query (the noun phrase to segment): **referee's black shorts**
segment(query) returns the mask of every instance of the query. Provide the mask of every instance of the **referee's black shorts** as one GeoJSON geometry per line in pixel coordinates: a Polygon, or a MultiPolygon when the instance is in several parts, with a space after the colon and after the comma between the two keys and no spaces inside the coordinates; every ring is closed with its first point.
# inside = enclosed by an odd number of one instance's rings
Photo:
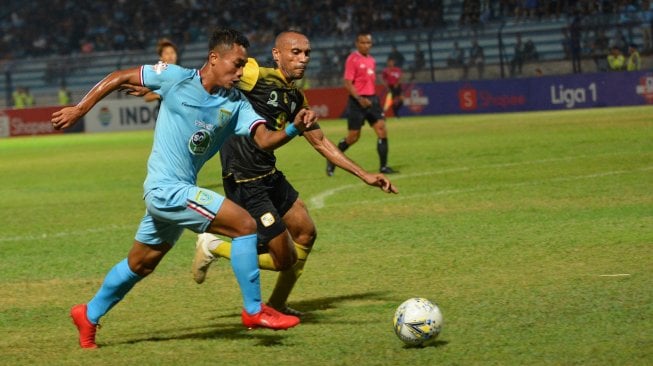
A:
{"type": "Polygon", "coordinates": [[[371,126],[376,122],[385,118],[379,99],[375,94],[371,96],[361,96],[368,99],[373,103],[370,107],[366,108],[361,107],[359,103],[351,95],[348,100],[347,110],[348,110],[347,116],[348,128],[350,130],[360,130],[366,120],[371,126]]]}

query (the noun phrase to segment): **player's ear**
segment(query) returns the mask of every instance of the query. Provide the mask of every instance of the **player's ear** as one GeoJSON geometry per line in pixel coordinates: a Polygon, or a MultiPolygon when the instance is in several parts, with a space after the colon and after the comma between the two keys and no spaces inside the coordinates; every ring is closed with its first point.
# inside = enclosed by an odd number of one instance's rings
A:
{"type": "Polygon", "coordinates": [[[278,49],[277,48],[273,48],[272,51],[272,56],[275,63],[278,63],[279,61],[279,57],[280,53],[278,49]]]}
{"type": "Polygon", "coordinates": [[[209,51],[208,58],[208,60],[209,64],[214,65],[217,60],[217,53],[214,51],[209,51]]]}

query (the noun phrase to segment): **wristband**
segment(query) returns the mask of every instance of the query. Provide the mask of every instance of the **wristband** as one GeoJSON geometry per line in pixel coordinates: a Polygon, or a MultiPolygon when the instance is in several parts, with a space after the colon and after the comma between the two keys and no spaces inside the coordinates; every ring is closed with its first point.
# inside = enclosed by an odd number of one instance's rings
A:
{"type": "Polygon", "coordinates": [[[285,134],[286,132],[287,136],[292,138],[300,134],[300,132],[295,126],[293,123],[289,123],[286,127],[285,130],[285,134]]]}

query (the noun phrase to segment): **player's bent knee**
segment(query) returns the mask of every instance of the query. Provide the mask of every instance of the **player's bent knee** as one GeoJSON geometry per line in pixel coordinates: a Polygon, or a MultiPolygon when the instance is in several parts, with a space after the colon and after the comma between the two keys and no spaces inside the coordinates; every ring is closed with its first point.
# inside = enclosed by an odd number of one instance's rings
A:
{"type": "Polygon", "coordinates": [[[232,237],[238,237],[252,234],[256,233],[257,229],[257,225],[253,218],[248,215],[247,217],[243,217],[241,221],[233,228],[233,232],[232,237]]]}
{"type": "Polygon", "coordinates": [[[304,246],[311,247],[315,241],[317,237],[317,232],[313,226],[312,230],[307,230],[303,231],[296,235],[293,239],[296,243],[304,246]]]}
{"type": "Polygon", "coordinates": [[[171,249],[171,245],[164,243],[157,245],[147,245],[139,242],[135,242],[128,255],[128,264],[131,271],[142,277],[145,277],[152,273],[168,251],[171,249]]]}

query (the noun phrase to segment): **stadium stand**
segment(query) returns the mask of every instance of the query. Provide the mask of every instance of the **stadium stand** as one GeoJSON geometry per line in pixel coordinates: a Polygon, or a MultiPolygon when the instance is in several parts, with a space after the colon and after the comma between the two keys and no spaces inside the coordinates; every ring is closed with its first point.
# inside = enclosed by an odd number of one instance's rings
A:
{"type": "MultiPolygon", "coordinates": [[[[548,1],[540,1],[542,5],[534,15],[518,7],[505,7],[499,2],[472,0],[410,0],[399,4],[393,1],[363,1],[345,0],[319,1],[301,5],[296,14],[303,14],[291,20],[285,15],[296,2],[267,0],[267,5],[245,10],[240,2],[218,1],[218,6],[209,0],[171,1],[169,8],[153,0],[135,2],[123,1],[95,1],[76,8],[71,0],[54,0],[43,7],[42,1],[26,3],[12,0],[0,12],[0,28],[4,32],[0,44],[0,68],[3,72],[0,84],[0,107],[11,106],[11,91],[18,86],[28,87],[35,96],[38,105],[53,104],[59,84],[64,81],[76,100],[102,77],[115,69],[156,62],[154,44],[160,36],[169,36],[180,46],[180,64],[189,67],[200,67],[206,55],[206,35],[216,22],[244,30],[252,42],[251,54],[263,61],[270,59],[268,52],[274,34],[283,29],[298,28],[311,36],[313,52],[308,75],[314,87],[341,85],[340,77],[344,58],[353,47],[353,38],[357,30],[364,27],[373,31],[375,43],[372,52],[381,68],[393,46],[405,56],[405,69],[415,81],[455,80],[460,77],[459,71],[447,66],[446,59],[455,40],[467,52],[475,38],[485,51],[486,79],[508,76],[504,72],[512,56],[517,33],[524,41],[531,40],[537,49],[537,65],[552,65],[548,73],[571,73],[565,42],[573,12],[581,14],[583,21],[582,57],[590,65],[591,44],[596,29],[602,29],[612,38],[619,30],[625,35],[627,43],[644,43],[642,28],[650,27],[650,9],[636,8],[633,13],[622,7],[591,8],[591,1],[567,2],[577,4],[561,10],[544,8],[548,1]],[[415,47],[420,47],[425,54],[426,69],[413,71],[415,47]],[[258,24],[252,24],[249,19],[257,19],[258,24]],[[48,19],[68,19],[53,22],[48,19]]],[[[593,65],[583,70],[595,71],[593,65]]]]}

